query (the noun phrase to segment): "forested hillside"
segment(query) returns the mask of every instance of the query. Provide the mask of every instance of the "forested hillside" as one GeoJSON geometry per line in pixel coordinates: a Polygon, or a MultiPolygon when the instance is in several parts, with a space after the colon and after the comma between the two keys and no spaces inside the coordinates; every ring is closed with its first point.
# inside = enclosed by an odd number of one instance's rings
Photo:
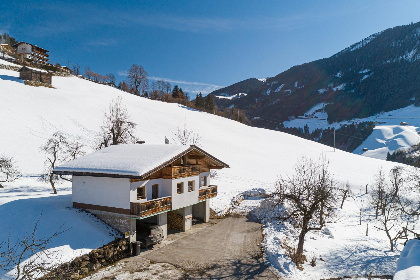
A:
{"type": "MultiPolygon", "coordinates": [[[[219,106],[234,106],[244,110],[255,125],[273,129],[290,117],[302,115],[316,104],[323,102],[329,104],[324,108],[328,114],[328,122],[335,122],[360,117],[367,117],[383,111],[388,111],[404,107],[411,104],[420,105],[420,53],[418,47],[420,43],[420,23],[395,27],[370,36],[357,43],[330,57],[293,67],[288,70],[270,78],[256,88],[241,88],[241,92],[248,94],[240,98],[234,98],[228,101],[216,101],[219,106]]],[[[211,93],[215,95],[227,92],[233,94],[237,93],[229,90],[233,85],[211,93]]]]}

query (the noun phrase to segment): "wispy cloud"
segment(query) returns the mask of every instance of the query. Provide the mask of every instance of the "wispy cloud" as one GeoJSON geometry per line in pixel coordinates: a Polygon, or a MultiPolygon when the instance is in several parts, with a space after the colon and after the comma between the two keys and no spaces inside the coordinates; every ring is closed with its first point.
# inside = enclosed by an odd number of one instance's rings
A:
{"type": "Polygon", "coordinates": [[[213,16],[203,16],[199,17],[190,15],[176,15],[164,13],[146,13],[138,9],[134,8],[128,11],[119,9],[110,9],[93,5],[88,3],[75,5],[68,3],[65,4],[51,3],[34,8],[41,12],[60,14],[59,21],[39,22],[38,26],[41,30],[41,35],[53,35],[58,33],[77,32],[82,29],[93,28],[99,26],[112,26],[125,28],[128,26],[134,27],[143,26],[155,27],[163,29],[194,33],[210,31],[217,32],[226,32],[246,29],[250,30],[273,29],[291,29],[301,27],[301,24],[309,19],[323,18],[322,15],[292,15],[285,17],[265,17],[267,16],[240,18],[232,18],[213,16]]]}
{"type": "Polygon", "coordinates": [[[178,85],[182,86],[184,92],[187,92],[191,94],[197,94],[201,92],[204,95],[209,93],[220,88],[220,86],[212,84],[199,82],[192,82],[180,80],[175,80],[167,78],[157,77],[149,77],[150,80],[163,80],[169,82],[173,85],[177,84],[178,85]]]}
{"type": "Polygon", "coordinates": [[[113,46],[117,45],[117,42],[115,40],[111,40],[109,39],[105,40],[99,39],[101,40],[92,40],[88,42],[87,41],[87,45],[94,46],[113,46]]]}
{"type": "Polygon", "coordinates": [[[198,82],[191,82],[179,80],[174,80],[166,78],[158,77],[149,77],[150,80],[163,80],[171,83],[180,84],[195,85],[208,86],[215,87],[219,87],[219,86],[211,84],[198,82]]]}
{"type": "MultiPolygon", "coordinates": [[[[194,82],[180,80],[176,80],[168,78],[160,77],[156,77],[152,76],[147,79],[154,81],[161,80],[171,83],[173,87],[175,84],[180,86],[182,87],[184,92],[187,92],[193,94],[197,94],[201,92],[203,94],[207,94],[211,92],[220,88],[222,87],[217,85],[207,83],[197,82],[192,81],[194,82]]],[[[127,71],[121,71],[121,70],[116,73],[120,76],[125,77],[127,76],[127,71]]]]}

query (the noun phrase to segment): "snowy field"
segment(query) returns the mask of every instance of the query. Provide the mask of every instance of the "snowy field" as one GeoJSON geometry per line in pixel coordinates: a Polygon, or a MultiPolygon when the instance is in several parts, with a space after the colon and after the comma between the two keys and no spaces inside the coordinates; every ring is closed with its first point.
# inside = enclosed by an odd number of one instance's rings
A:
{"type": "MultiPolygon", "coordinates": [[[[307,124],[311,133],[316,129],[322,129],[333,128],[338,129],[344,125],[353,123],[370,122],[377,122],[376,126],[372,134],[357,148],[352,152],[360,155],[385,160],[388,152],[391,153],[399,149],[407,149],[416,144],[420,143],[419,129],[420,125],[420,107],[410,106],[388,112],[381,113],[371,117],[329,124],[327,120],[328,115],[323,109],[326,103],[319,103],[302,116],[292,120],[284,122],[284,126],[289,128],[292,127],[303,128],[307,124]],[[367,148],[369,151],[363,151],[363,148],[367,148]],[[408,125],[399,125],[403,122],[408,125]]],[[[337,137],[342,137],[338,135],[337,137]]]]}
{"type": "Polygon", "coordinates": [[[387,152],[392,153],[397,150],[408,149],[412,146],[420,143],[420,136],[417,131],[418,127],[411,126],[391,125],[377,125],[374,129],[371,135],[357,148],[352,152],[354,153],[369,157],[386,160],[387,152]],[[368,151],[363,151],[364,147],[368,149],[368,151]]]}
{"type": "MultiPolygon", "coordinates": [[[[166,137],[171,140],[178,127],[186,126],[201,135],[200,147],[232,167],[218,171],[211,183],[218,185],[218,196],[211,200],[211,207],[218,212],[228,211],[234,197],[247,190],[260,187],[270,193],[278,176],[292,173],[294,163],[303,156],[318,159],[322,157],[330,161],[330,171],[339,184],[349,183],[354,193],[360,193],[364,186],[373,182],[375,174],[381,167],[386,173],[396,164],[341,151],[333,152],[333,148],[287,134],[259,128],[253,128],[231,120],[190,109],[178,104],[170,104],[139,97],[105,86],[74,77],[54,77],[52,82],[55,89],[23,85],[16,71],[0,70],[0,129],[7,132],[7,136],[0,137],[0,153],[14,158],[24,176],[42,173],[45,157],[38,148],[57,130],[79,137],[93,150],[96,134],[100,129],[104,114],[112,101],[120,95],[130,114],[132,120],[138,124],[137,135],[148,144],[163,144],[166,137]]],[[[52,195],[48,186],[40,184],[33,178],[24,177],[0,189],[0,216],[13,218],[0,219],[0,241],[5,240],[9,234],[17,239],[32,228],[42,212],[40,231],[46,234],[62,224],[70,229],[55,241],[53,248],[63,252],[67,259],[100,246],[112,240],[112,230],[90,216],[71,207],[70,185],[66,184],[59,187],[58,195],[52,195]]],[[[290,263],[286,269],[277,239],[281,238],[284,230],[274,225],[269,225],[265,228],[267,255],[274,268],[294,279],[303,279],[311,273],[317,277],[328,277],[334,274],[334,265],[349,261],[355,266],[338,266],[337,274],[353,275],[368,271],[373,267],[381,274],[392,274],[396,266],[397,253],[390,253],[384,237],[364,236],[365,226],[359,227],[356,218],[359,205],[364,199],[355,198],[341,213],[341,222],[331,226],[329,236],[319,233],[307,238],[308,254],[315,252],[325,260],[325,264],[314,267],[305,267],[304,272],[296,271],[290,263]]]]}

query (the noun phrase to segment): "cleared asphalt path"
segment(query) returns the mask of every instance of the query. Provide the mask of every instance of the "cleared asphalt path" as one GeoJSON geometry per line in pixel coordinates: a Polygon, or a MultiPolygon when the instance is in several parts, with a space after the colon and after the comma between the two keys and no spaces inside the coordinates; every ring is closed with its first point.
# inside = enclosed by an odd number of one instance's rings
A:
{"type": "Polygon", "coordinates": [[[182,269],[188,273],[186,279],[277,279],[264,262],[262,251],[260,245],[262,241],[261,225],[244,217],[230,217],[219,221],[214,225],[188,235],[176,241],[158,249],[152,250],[143,256],[153,262],[164,263],[168,263],[182,269]]]}

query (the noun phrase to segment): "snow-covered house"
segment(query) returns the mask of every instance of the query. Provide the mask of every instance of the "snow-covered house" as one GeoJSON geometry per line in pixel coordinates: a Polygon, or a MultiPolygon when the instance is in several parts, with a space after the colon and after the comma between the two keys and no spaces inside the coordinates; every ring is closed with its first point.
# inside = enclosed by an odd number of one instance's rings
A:
{"type": "Polygon", "coordinates": [[[72,194],[73,206],[90,211],[110,225],[130,236],[131,241],[136,241],[136,233],[137,219],[161,225],[167,235],[168,212],[174,211],[183,218],[183,227],[185,231],[191,229],[193,217],[208,222],[210,214],[209,199],[217,195],[217,186],[210,185],[210,170],[223,168],[230,166],[196,146],[170,145],[125,144],[112,146],[66,163],[55,168],[53,173],[72,175],[72,194]]]}

